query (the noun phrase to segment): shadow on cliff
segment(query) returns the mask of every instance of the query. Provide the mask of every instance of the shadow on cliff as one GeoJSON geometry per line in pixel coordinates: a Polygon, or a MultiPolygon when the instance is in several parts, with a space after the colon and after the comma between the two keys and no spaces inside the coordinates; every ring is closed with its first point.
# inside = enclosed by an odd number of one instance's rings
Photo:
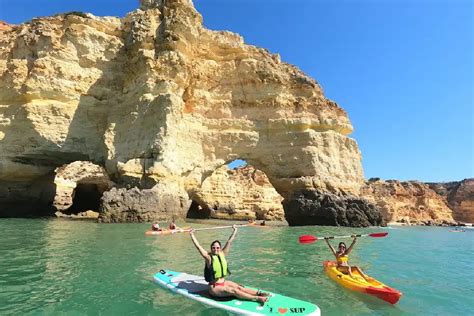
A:
{"type": "Polygon", "coordinates": [[[128,19],[122,19],[122,38],[123,44],[115,54],[114,58],[97,66],[103,75],[92,85],[85,95],[81,96],[79,104],[72,120],[64,146],[67,149],[78,148],[80,153],[86,153],[88,160],[105,167],[112,179],[120,185],[135,185],[141,188],[151,188],[155,183],[146,178],[146,169],[160,154],[158,147],[160,134],[166,133],[166,117],[171,108],[170,95],[156,94],[155,87],[158,83],[150,81],[151,65],[143,51],[147,45],[134,37],[133,23],[129,23],[128,19]],[[137,172],[136,163],[142,167],[142,175],[139,179],[121,174],[117,164],[125,164],[133,159],[132,165],[133,173],[137,172]]]}
{"type": "MultiPolygon", "coordinates": [[[[63,141],[59,141],[61,129],[52,132],[48,131],[51,135],[56,133],[54,141],[48,134],[41,134],[38,130],[47,129],[51,121],[67,121],[68,117],[67,111],[62,112],[55,107],[66,99],[60,95],[61,87],[55,87],[44,95],[42,90],[34,99],[24,93],[29,89],[25,83],[21,90],[24,95],[17,95],[7,108],[3,109],[2,113],[8,122],[1,130],[5,136],[0,141],[0,149],[3,165],[0,161],[0,175],[4,177],[0,182],[2,189],[0,193],[0,216],[19,216],[52,215],[54,211],[51,207],[55,195],[54,174],[54,169],[65,164],[80,160],[91,161],[100,165],[104,165],[107,150],[104,141],[104,135],[107,124],[107,115],[112,104],[105,96],[104,90],[115,96],[121,88],[120,80],[111,80],[110,76],[104,75],[114,71],[120,72],[120,66],[115,59],[108,61],[100,62],[94,66],[103,74],[95,83],[91,85],[86,94],[81,95],[67,130],[67,134],[63,141]],[[18,175],[8,176],[12,169],[17,169],[18,175]],[[51,104],[46,103],[50,96],[51,104]],[[42,100],[35,104],[35,99],[42,100]]],[[[28,73],[33,71],[37,57],[35,42],[20,56],[9,56],[13,59],[27,59],[28,73]]],[[[17,38],[14,50],[23,44],[21,38],[17,38]]],[[[61,40],[63,45],[68,45],[66,35],[61,40]]],[[[83,66],[86,62],[79,60],[79,64],[83,66]]],[[[63,103],[64,107],[69,106],[63,103]]]]}

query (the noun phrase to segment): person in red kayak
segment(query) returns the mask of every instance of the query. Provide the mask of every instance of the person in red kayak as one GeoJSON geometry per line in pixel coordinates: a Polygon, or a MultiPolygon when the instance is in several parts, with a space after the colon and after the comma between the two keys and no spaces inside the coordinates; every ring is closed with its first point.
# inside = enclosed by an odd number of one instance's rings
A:
{"type": "Polygon", "coordinates": [[[337,269],[341,272],[348,275],[352,278],[354,278],[352,274],[352,269],[357,270],[364,279],[368,281],[366,276],[358,266],[352,266],[352,267],[348,264],[349,256],[356,242],[357,238],[355,235],[353,240],[351,244],[348,249],[344,242],[340,242],[338,246],[337,252],[329,242],[329,238],[325,238],[325,240],[331,250],[336,258],[337,265],[337,269]]]}
{"type": "Polygon", "coordinates": [[[240,299],[254,301],[258,302],[263,305],[268,299],[269,294],[249,289],[242,286],[236,283],[225,279],[230,273],[225,256],[229,253],[231,245],[237,232],[237,227],[233,225],[233,231],[231,235],[223,248],[221,248],[221,244],[217,239],[211,243],[211,251],[207,252],[198,242],[194,234],[194,230],[189,231],[193,243],[205,261],[204,274],[205,279],[209,284],[209,294],[214,297],[236,297],[240,299]]]}

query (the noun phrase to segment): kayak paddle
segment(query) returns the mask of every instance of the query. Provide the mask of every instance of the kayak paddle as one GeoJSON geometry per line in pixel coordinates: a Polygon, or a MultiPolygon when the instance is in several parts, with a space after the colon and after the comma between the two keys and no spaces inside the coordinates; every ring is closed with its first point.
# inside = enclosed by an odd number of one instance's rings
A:
{"type": "Polygon", "coordinates": [[[299,237],[299,242],[303,244],[307,244],[315,242],[318,240],[328,239],[343,238],[364,237],[384,237],[388,235],[388,232],[377,232],[379,233],[361,234],[352,235],[340,236],[320,237],[318,237],[311,235],[303,235],[299,237]]]}

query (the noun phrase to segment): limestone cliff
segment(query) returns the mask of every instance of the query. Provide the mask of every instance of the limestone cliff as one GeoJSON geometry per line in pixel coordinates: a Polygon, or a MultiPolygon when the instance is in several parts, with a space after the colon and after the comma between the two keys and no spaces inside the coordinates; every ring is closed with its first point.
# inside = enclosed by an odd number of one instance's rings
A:
{"type": "Polygon", "coordinates": [[[4,22],[5,21],[0,21],[0,32],[3,31],[10,31],[13,27],[13,26],[9,24],[4,22]]]}
{"type": "Polygon", "coordinates": [[[193,200],[199,201],[199,207],[211,218],[232,218],[251,219],[284,220],[284,213],[282,203],[283,198],[279,195],[269,181],[265,174],[261,171],[249,166],[233,169],[223,166],[215,171],[212,175],[203,182],[201,189],[193,193],[193,200]]]}
{"type": "MultiPolygon", "coordinates": [[[[76,161],[89,161],[103,167],[111,179],[124,190],[105,197],[105,201],[114,201],[128,210],[126,201],[140,193],[125,188],[135,186],[157,199],[160,191],[180,206],[175,211],[184,216],[190,203],[189,194],[199,189],[205,179],[221,166],[237,158],[242,158],[265,173],[274,187],[286,199],[288,207],[298,192],[335,193],[344,201],[349,193],[357,194],[363,182],[360,152],[355,140],[348,137],[353,128],[344,110],[324,96],[319,84],[295,67],[281,61],[278,55],[244,43],[239,35],[224,31],[211,31],[203,27],[201,15],[195,10],[190,0],[141,0],[141,7],[122,19],[75,12],[37,19],[0,32],[0,184],[13,183],[28,196],[27,188],[40,179],[43,187],[49,184],[57,167],[76,161]]],[[[102,215],[110,221],[151,219],[154,215],[149,206],[136,206],[131,215],[111,215],[112,206],[104,202],[102,215]],[[147,216],[140,215],[145,208],[147,216]]],[[[51,194],[37,189],[33,197],[39,201],[35,207],[46,206],[52,202],[51,194]]],[[[284,210],[289,219],[297,218],[300,224],[313,215],[294,211],[291,207],[284,210]]],[[[0,208],[12,202],[13,197],[7,194],[0,202],[0,208]]],[[[131,199],[141,204],[150,199],[131,199]]]]}
{"type": "Polygon", "coordinates": [[[447,224],[455,224],[451,210],[443,199],[426,184],[416,181],[402,182],[394,180],[383,181],[378,179],[369,180],[361,190],[361,196],[372,202],[381,210],[385,220],[388,222],[400,222],[410,224],[436,225],[447,224]]]}
{"type": "Polygon", "coordinates": [[[453,211],[453,216],[455,220],[470,223],[474,223],[474,179],[470,178],[455,182],[437,183],[427,183],[430,187],[446,200],[449,206],[453,211]]]}

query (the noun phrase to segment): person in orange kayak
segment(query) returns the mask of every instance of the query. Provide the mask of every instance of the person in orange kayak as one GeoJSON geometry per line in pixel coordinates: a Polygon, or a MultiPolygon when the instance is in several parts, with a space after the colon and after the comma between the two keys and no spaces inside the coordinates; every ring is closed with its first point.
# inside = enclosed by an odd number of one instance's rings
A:
{"type": "Polygon", "coordinates": [[[160,231],[162,230],[157,222],[153,223],[151,228],[153,232],[154,231],[160,231]]]}
{"type": "Polygon", "coordinates": [[[337,269],[341,272],[348,275],[353,278],[352,269],[357,270],[364,279],[368,281],[366,276],[358,266],[350,266],[348,262],[349,258],[349,254],[350,254],[356,242],[357,238],[355,235],[353,240],[351,244],[348,249],[344,242],[340,242],[338,246],[338,250],[336,251],[333,246],[329,242],[329,238],[325,238],[325,240],[331,250],[336,258],[337,265],[337,269]]]}
{"type": "Polygon", "coordinates": [[[175,224],[175,220],[174,219],[170,222],[169,226],[169,229],[172,230],[178,229],[177,225],[175,224]]]}
{"type": "Polygon", "coordinates": [[[211,251],[207,252],[199,243],[194,234],[194,230],[189,231],[193,243],[205,261],[204,274],[205,279],[209,284],[209,294],[214,297],[236,297],[240,299],[254,301],[258,302],[263,305],[268,299],[268,293],[252,290],[244,287],[236,283],[225,279],[230,273],[225,256],[229,253],[231,245],[237,232],[237,227],[233,225],[233,231],[231,235],[223,248],[221,248],[221,244],[217,239],[211,243],[211,251]]]}

